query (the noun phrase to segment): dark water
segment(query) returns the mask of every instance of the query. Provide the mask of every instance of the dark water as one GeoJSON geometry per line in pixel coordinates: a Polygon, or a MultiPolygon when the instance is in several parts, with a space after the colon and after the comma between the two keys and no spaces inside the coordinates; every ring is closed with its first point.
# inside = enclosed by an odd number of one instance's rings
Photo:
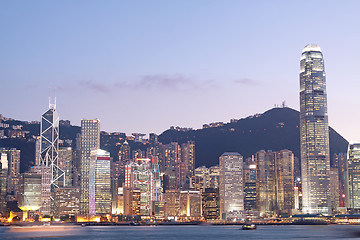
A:
{"type": "Polygon", "coordinates": [[[94,239],[126,239],[135,240],[139,239],[154,240],[185,240],[204,239],[215,240],[255,239],[348,239],[360,239],[360,226],[337,225],[321,226],[258,226],[258,229],[251,231],[239,230],[241,226],[217,226],[202,225],[198,226],[102,226],[82,227],[78,226],[42,227],[0,227],[0,239],[94,239]]]}

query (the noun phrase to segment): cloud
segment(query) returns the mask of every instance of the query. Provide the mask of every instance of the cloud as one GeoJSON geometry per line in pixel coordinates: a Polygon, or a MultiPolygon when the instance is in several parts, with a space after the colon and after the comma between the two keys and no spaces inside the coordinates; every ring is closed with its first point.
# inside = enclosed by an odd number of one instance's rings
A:
{"type": "Polygon", "coordinates": [[[150,75],[145,75],[135,80],[131,81],[120,81],[113,83],[104,83],[98,82],[91,80],[80,80],[73,83],[67,84],[63,86],[57,86],[56,89],[58,91],[77,91],[80,89],[85,91],[88,90],[99,93],[108,94],[121,90],[139,91],[154,90],[172,91],[173,92],[177,91],[190,90],[198,90],[205,91],[211,89],[219,88],[213,80],[197,81],[196,79],[190,78],[180,74],[173,75],[161,74],[154,74],[150,75]]]}
{"type": "Polygon", "coordinates": [[[101,83],[97,83],[90,80],[86,80],[84,81],[79,81],[78,84],[81,88],[84,88],[91,89],[91,90],[103,93],[109,93],[110,91],[109,87],[106,85],[101,83]]]}
{"type": "Polygon", "coordinates": [[[175,75],[157,74],[151,75],[146,75],[135,81],[131,82],[119,82],[114,85],[119,88],[124,88],[134,90],[160,89],[161,90],[175,90],[173,91],[181,90],[194,89],[199,90],[203,90],[214,87],[214,81],[210,80],[199,82],[194,79],[186,77],[180,74],[175,75]]]}
{"type": "Polygon", "coordinates": [[[234,82],[238,84],[249,85],[260,85],[260,83],[252,79],[246,78],[240,78],[242,79],[237,79],[232,82],[234,82]]]}

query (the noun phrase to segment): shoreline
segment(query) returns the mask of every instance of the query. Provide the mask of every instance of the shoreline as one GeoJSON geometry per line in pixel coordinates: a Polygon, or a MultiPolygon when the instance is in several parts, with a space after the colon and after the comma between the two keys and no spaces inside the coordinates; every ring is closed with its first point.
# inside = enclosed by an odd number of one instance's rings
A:
{"type": "MultiPolygon", "coordinates": [[[[84,223],[72,222],[63,223],[57,222],[51,222],[49,226],[41,222],[33,222],[31,223],[5,223],[0,224],[0,227],[45,227],[43,228],[50,227],[56,227],[77,226],[81,227],[94,226],[135,226],[133,227],[140,226],[186,226],[197,225],[202,226],[200,225],[209,226],[241,226],[245,224],[240,222],[236,223],[217,223],[195,222],[171,222],[149,223],[140,223],[132,224],[129,222],[105,222],[101,223],[97,222],[82,222],[84,223]]],[[[307,222],[297,223],[255,223],[256,225],[261,226],[267,226],[265,225],[274,226],[300,225],[360,225],[360,224],[345,224],[323,223],[324,222],[316,223],[307,222]]]]}

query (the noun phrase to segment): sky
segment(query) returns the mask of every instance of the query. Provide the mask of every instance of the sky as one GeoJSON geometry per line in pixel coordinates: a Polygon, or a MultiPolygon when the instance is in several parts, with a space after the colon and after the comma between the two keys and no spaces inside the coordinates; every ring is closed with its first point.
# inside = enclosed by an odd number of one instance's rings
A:
{"type": "Polygon", "coordinates": [[[80,125],[81,119],[99,118],[104,131],[130,133],[135,132],[160,134],[171,126],[199,128],[206,123],[237,119],[264,112],[285,101],[288,107],[299,110],[299,63],[302,50],[309,43],[319,44],[324,56],[327,85],[329,125],[349,141],[360,141],[359,106],[360,30],[360,1],[292,1],[190,0],[174,1],[162,0],[50,1],[2,0],[0,4],[0,74],[1,88],[0,115],[21,120],[40,120],[41,114],[47,110],[49,96],[57,97],[57,109],[61,119],[70,120],[73,125],[80,125]]]}

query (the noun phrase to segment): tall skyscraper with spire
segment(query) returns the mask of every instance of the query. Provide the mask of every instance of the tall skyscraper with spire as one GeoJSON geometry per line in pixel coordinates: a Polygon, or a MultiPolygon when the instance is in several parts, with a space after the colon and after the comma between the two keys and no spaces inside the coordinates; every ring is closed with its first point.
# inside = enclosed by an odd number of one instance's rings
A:
{"type": "Polygon", "coordinates": [[[330,180],[329,133],[327,107],[327,100],[325,74],[323,55],[319,46],[314,44],[309,44],[303,49],[300,62],[300,132],[301,154],[302,187],[303,203],[303,213],[323,213],[327,214],[331,210],[330,191],[330,180]]]}
{"type": "Polygon", "coordinates": [[[65,174],[63,170],[59,168],[58,161],[59,139],[59,118],[58,114],[56,110],[56,97],[54,104],[51,104],[49,97],[49,109],[41,116],[40,137],[40,152],[39,156],[40,158],[39,162],[42,169],[49,168],[45,171],[47,176],[43,179],[49,179],[50,184],[43,184],[51,187],[49,190],[47,186],[43,190],[43,201],[44,199],[42,210],[43,213],[50,213],[50,207],[53,203],[54,198],[53,193],[55,192],[55,188],[62,187],[65,185],[65,174]]]}

